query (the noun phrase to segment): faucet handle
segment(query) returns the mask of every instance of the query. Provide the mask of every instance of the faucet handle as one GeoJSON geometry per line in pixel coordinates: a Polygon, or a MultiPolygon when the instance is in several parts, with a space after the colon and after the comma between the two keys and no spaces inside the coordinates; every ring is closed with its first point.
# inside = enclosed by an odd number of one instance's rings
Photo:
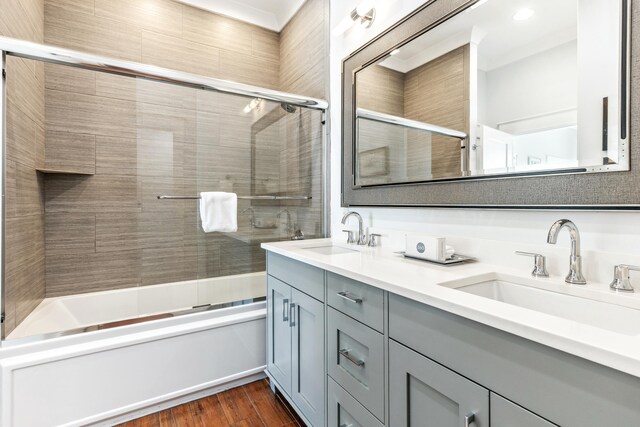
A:
{"type": "Polygon", "coordinates": [[[609,287],[613,290],[621,292],[636,292],[630,282],[630,270],[636,271],[640,271],[640,267],[636,266],[629,265],[623,264],[614,266],[614,278],[609,287]]]}
{"type": "Polygon", "coordinates": [[[347,233],[347,243],[350,244],[354,244],[358,241],[357,240],[355,236],[355,231],[349,230],[341,230],[346,233],[347,233]]]}
{"type": "Polygon", "coordinates": [[[370,236],[368,244],[369,247],[375,247],[379,246],[381,234],[372,233],[370,236]]]}
{"type": "Polygon", "coordinates": [[[534,268],[531,274],[534,277],[541,277],[543,278],[550,277],[546,268],[546,257],[541,254],[528,252],[516,251],[517,255],[534,257],[534,268]]]}

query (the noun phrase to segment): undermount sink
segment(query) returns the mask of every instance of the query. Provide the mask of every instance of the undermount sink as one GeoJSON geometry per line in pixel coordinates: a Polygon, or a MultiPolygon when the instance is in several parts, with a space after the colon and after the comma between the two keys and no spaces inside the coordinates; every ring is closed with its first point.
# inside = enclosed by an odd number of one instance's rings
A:
{"type": "Polygon", "coordinates": [[[526,284],[513,281],[493,279],[469,284],[443,284],[446,286],[467,293],[528,309],[610,331],[627,335],[640,335],[640,310],[611,303],[553,291],[530,286],[526,284]]]}
{"type": "Polygon", "coordinates": [[[342,247],[333,245],[324,245],[320,246],[306,247],[301,249],[312,251],[319,254],[326,255],[335,255],[342,254],[357,253],[358,251],[356,250],[342,247]]]}

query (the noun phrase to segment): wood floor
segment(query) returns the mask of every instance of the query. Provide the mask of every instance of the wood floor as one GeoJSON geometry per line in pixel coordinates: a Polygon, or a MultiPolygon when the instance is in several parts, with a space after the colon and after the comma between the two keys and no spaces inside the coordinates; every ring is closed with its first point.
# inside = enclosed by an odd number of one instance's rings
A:
{"type": "Polygon", "coordinates": [[[281,395],[274,395],[271,391],[268,381],[265,379],[207,397],[121,424],[122,427],[176,427],[180,426],[245,427],[304,427],[304,424],[284,400],[281,395]]]}

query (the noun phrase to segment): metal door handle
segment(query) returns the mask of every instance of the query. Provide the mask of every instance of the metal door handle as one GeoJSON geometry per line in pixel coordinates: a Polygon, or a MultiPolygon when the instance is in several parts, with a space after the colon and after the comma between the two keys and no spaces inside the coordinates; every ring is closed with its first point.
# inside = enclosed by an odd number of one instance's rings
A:
{"type": "Polygon", "coordinates": [[[289,309],[288,307],[289,303],[289,299],[283,299],[283,322],[287,322],[289,320],[288,313],[289,309]]]}
{"type": "Polygon", "coordinates": [[[338,296],[346,300],[357,304],[361,304],[363,300],[359,297],[353,296],[349,293],[345,291],[344,291],[336,293],[338,296]]]}
{"type": "Polygon", "coordinates": [[[354,358],[350,353],[350,350],[346,349],[340,349],[338,353],[356,366],[361,367],[365,365],[365,361],[363,360],[354,358]]]}
{"type": "Polygon", "coordinates": [[[296,305],[295,303],[291,303],[289,307],[289,326],[292,327],[296,326],[295,315],[295,311],[296,305]]]}
{"type": "Polygon", "coordinates": [[[475,422],[475,413],[472,413],[464,417],[464,421],[465,421],[464,427],[470,427],[472,423],[473,425],[475,422]]]}

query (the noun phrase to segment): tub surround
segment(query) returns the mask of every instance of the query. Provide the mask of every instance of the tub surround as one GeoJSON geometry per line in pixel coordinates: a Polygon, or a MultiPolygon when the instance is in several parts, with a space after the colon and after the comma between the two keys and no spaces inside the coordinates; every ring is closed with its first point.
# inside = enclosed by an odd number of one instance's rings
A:
{"type": "MultiPolygon", "coordinates": [[[[311,241],[266,243],[261,246],[266,250],[381,289],[547,346],[635,376],[640,378],[640,336],[625,335],[469,294],[440,285],[449,282],[470,279],[481,279],[490,280],[498,275],[515,278],[521,282],[538,288],[620,305],[640,310],[640,293],[622,295],[609,291],[607,282],[590,280],[586,286],[569,286],[564,281],[564,267],[568,267],[568,251],[562,267],[563,274],[552,272],[551,277],[544,279],[534,279],[530,277],[530,267],[521,268],[519,262],[506,265],[512,260],[506,257],[503,263],[478,262],[450,267],[444,267],[420,261],[407,259],[389,249],[392,245],[376,248],[371,248],[345,244],[343,240],[319,239],[311,241]],[[350,253],[322,254],[306,249],[331,244],[356,250],[350,253]]],[[[495,249],[496,242],[485,242],[484,253],[495,249]]],[[[474,255],[463,251],[464,246],[455,245],[462,254],[474,255]]]]}

